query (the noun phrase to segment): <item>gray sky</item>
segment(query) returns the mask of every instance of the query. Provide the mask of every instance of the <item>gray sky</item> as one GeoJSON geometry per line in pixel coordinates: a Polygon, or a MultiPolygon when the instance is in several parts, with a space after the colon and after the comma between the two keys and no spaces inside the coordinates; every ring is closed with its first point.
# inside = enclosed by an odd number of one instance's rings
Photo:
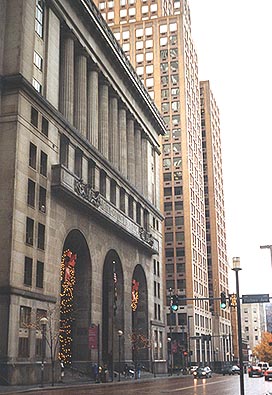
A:
{"type": "MultiPolygon", "coordinates": [[[[272,270],[269,250],[261,250],[259,245],[272,244],[272,154],[272,127],[271,123],[272,103],[272,0],[189,0],[192,25],[192,35],[198,55],[200,80],[210,80],[212,90],[220,110],[226,219],[228,256],[230,265],[234,256],[240,256],[242,270],[239,276],[240,280],[241,294],[268,293],[272,296],[272,270]]],[[[230,289],[234,290],[234,272],[230,271],[230,289]]]]}

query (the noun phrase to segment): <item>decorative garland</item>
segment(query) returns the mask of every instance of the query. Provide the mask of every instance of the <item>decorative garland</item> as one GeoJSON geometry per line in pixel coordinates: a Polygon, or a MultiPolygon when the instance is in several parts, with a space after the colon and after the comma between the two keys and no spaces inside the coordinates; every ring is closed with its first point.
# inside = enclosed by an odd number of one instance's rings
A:
{"type": "Polygon", "coordinates": [[[73,301],[73,296],[75,281],[75,268],[76,260],[77,256],[68,249],[62,254],[61,265],[61,282],[60,305],[60,319],[59,340],[60,342],[59,359],[64,365],[72,363],[71,362],[72,353],[71,355],[72,338],[72,323],[73,301]]]}
{"type": "Polygon", "coordinates": [[[136,311],[138,305],[139,297],[139,282],[137,282],[134,278],[132,281],[131,301],[131,307],[133,311],[136,311]]]}

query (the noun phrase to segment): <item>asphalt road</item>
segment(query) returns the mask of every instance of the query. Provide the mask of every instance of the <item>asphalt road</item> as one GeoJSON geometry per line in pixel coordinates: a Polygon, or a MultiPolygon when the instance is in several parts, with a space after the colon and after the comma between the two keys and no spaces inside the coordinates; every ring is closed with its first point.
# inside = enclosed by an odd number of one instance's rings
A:
{"type": "MultiPolygon", "coordinates": [[[[240,395],[240,383],[239,376],[225,376],[215,375],[209,379],[194,379],[190,376],[182,377],[171,377],[159,378],[151,380],[129,380],[119,383],[99,384],[87,385],[85,384],[59,388],[40,388],[34,389],[30,392],[23,392],[24,394],[53,395],[132,395],[196,395],[240,395]]],[[[262,378],[249,378],[246,374],[244,377],[245,391],[245,395],[272,395],[272,382],[267,382],[262,378]]]]}

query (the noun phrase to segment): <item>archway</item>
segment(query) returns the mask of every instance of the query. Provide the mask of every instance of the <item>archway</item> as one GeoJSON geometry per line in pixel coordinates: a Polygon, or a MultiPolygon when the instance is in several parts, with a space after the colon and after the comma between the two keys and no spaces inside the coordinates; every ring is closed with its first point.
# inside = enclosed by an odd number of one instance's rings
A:
{"type": "Polygon", "coordinates": [[[67,328],[64,327],[64,346],[60,344],[60,351],[67,343],[67,347],[70,347],[70,357],[67,349],[67,356],[66,363],[85,362],[89,361],[88,336],[88,329],[90,324],[91,306],[90,294],[91,284],[91,262],[89,250],[86,240],[82,233],[78,230],[72,230],[67,236],[64,244],[62,262],[62,268],[64,262],[64,277],[62,277],[60,318],[62,323],[62,318],[66,316],[66,322],[67,328]],[[63,282],[64,278],[68,285],[68,289],[64,292],[63,282]],[[72,283],[70,275],[74,276],[74,286],[72,283]],[[69,341],[69,330],[71,342],[67,341],[67,333],[69,341]],[[65,308],[61,305],[66,304],[65,308]],[[71,284],[69,289],[69,280],[71,284]]]}
{"type": "Polygon", "coordinates": [[[123,348],[123,342],[119,343],[120,339],[118,336],[118,331],[124,332],[124,283],[122,265],[119,257],[115,250],[110,250],[105,258],[103,270],[103,290],[102,313],[102,357],[104,364],[107,364],[111,373],[113,369],[119,370],[119,356],[121,361],[124,361],[123,348]],[[121,350],[119,349],[119,345],[121,345],[121,350]]]}
{"type": "Polygon", "coordinates": [[[149,349],[150,345],[148,327],[148,302],[147,283],[145,274],[143,269],[141,265],[137,265],[134,271],[132,281],[132,335],[131,339],[133,360],[135,364],[139,363],[145,365],[147,368],[149,365],[149,349]]]}

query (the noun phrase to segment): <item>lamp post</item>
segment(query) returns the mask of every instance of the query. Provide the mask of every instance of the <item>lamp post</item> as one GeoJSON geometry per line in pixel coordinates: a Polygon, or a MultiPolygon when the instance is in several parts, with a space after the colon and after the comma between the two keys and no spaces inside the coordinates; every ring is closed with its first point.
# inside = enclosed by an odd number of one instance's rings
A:
{"type": "Polygon", "coordinates": [[[191,343],[190,339],[191,341],[190,325],[190,319],[194,318],[192,317],[194,316],[190,315],[187,317],[188,323],[187,322],[188,334],[188,361],[189,367],[188,365],[189,369],[191,365],[191,343]]]}
{"type": "Polygon", "coordinates": [[[170,374],[172,377],[173,369],[173,363],[172,346],[172,326],[173,318],[172,301],[172,288],[169,288],[170,300],[170,337],[168,337],[168,341],[170,345],[170,374]]]}
{"type": "Polygon", "coordinates": [[[45,358],[46,340],[46,328],[48,321],[49,320],[45,317],[40,318],[40,322],[42,330],[42,340],[41,355],[42,359],[41,368],[41,387],[45,386],[44,385],[44,362],[45,358]]]}
{"type": "Polygon", "coordinates": [[[171,337],[168,337],[167,340],[168,340],[169,348],[169,366],[170,374],[172,377],[172,341],[171,337]]]}
{"type": "Polygon", "coordinates": [[[239,285],[239,271],[241,270],[240,263],[240,258],[238,257],[234,257],[233,260],[233,265],[232,270],[235,271],[236,279],[236,284],[237,306],[237,310],[238,332],[238,344],[239,354],[240,376],[240,395],[244,395],[244,380],[243,363],[242,342],[242,337],[241,316],[241,308],[240,304],[239,285]]]}
{"type": "Polygon", "coordinates": [[[122,330],[118,330],[118,380],[120,383],[120,372],[121,356],[121,338],[123,334],[123,331],[122,330]]]}

